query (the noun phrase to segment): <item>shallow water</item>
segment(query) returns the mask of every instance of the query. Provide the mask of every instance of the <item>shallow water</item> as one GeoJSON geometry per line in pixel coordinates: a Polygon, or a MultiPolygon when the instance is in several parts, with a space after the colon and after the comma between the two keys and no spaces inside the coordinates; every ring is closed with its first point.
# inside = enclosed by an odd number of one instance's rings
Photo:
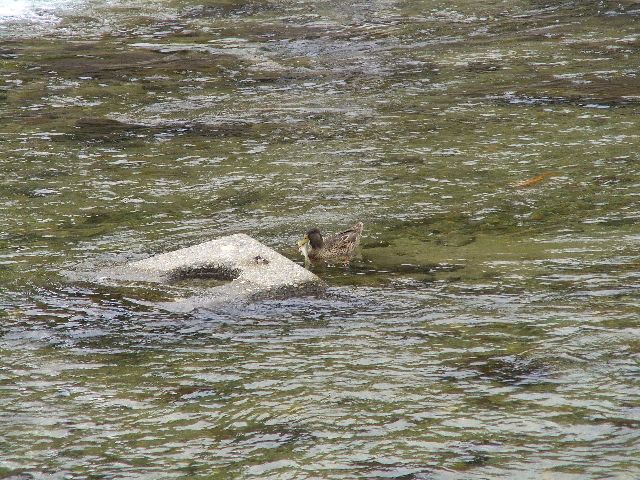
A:
{"type": "Polygon", "coordinates": [[[639,203],[640,181],[639,7],[636,2],[435,1],[320,2],[102,1],[16,2],[11,13],[0,10],[0,228],[0,478],[170,478],[635,479],[640,477],[639,203]],[[358,219],[367,224],[360,257],[349,266],[317,268],[330,287],[327,296],[263,302],[244,308],[176,314],[162,310],[161,301],[190,293],[190,285],[113,287],[77,281],[66,273],[120,262],[238,232],[248,233],[298,262],[295,242],[311,224],[333,232],[358,219]]]}

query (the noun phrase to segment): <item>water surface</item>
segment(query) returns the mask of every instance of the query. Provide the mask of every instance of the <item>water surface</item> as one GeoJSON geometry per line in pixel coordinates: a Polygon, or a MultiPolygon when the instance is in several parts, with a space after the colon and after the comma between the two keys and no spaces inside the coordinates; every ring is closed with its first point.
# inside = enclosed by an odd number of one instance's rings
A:
{"type": "Polygon", "coordinates": [[[12,478],[171,478],[634,479],[640,477],[639,286],[640,100],[638,6],[636,2],[438,1],[313,2],[176,0],[47,2],[14,0],[0,10],[0,382],[0,474],[12,478]],[[326,297],[266,301],[244,308],[176,314],[161,309],[161,302],[191,293],[198,286],[100,285],[75,280],[66,273],[121,262],[239,232],[248,233],[298,262],[295,242],[312,224],[333,232],[358,220],[367,225],[360,257],[350,265],[317,268],[330,287],[326,297]]]}

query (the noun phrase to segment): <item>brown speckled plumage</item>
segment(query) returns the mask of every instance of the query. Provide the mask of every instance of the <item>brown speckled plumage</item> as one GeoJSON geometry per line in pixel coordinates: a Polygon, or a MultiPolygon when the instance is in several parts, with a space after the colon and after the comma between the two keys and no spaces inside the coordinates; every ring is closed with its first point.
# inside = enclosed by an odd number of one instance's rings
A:
{"type": "Polygon", "coordinates": [[[298,244],[301,253],[309,260],[313,262],[337,260],[348,261],[353,255],[355,249],[359,244],[363,229],[363,222],[358,222],[348,229],[326,238],[322,237],[320,230],[316,228],[309,230],[298,244]]]}

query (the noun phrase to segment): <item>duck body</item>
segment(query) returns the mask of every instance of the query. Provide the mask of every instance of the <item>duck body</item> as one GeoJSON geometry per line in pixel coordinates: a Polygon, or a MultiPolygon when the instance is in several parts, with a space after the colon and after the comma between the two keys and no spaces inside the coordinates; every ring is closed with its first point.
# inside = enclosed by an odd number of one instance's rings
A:
{"type": "Polygon", "coordinates": [[[310,229],[298,243],[299,250],[307,262],[316,262],[338,260],[348,262],[353,255],[355,248],[359,245],[363,229],[363,222],[358,222],[348,229],[331,236],[324,238],[318,228],[310,229]]]}

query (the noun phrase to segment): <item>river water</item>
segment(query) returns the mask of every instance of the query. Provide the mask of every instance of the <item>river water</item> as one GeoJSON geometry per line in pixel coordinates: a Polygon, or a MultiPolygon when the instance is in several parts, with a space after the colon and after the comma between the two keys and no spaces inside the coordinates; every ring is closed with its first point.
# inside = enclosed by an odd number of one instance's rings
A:
{"type": "Polygon", "coordinates": [[[302,1],[120,0],[49,1],[8,0],[0,10],[0,478],[41,479],[122,478],[417,479],[640,479],[640,260],[640,7],[636,1],[302,1]],[[330,286],[326,296],[261,302],[245,308],[177,314],[161,309],[161,301],[189,294],[195,286],[98,285],[76,279],[72,272],[130,260],[239,232],[248,233],[300,263],[294,243],[310,225],[334,232],[360,219],[366,224],[360,257],[349,266],[327,266],[315,270],[330,286]]]}

